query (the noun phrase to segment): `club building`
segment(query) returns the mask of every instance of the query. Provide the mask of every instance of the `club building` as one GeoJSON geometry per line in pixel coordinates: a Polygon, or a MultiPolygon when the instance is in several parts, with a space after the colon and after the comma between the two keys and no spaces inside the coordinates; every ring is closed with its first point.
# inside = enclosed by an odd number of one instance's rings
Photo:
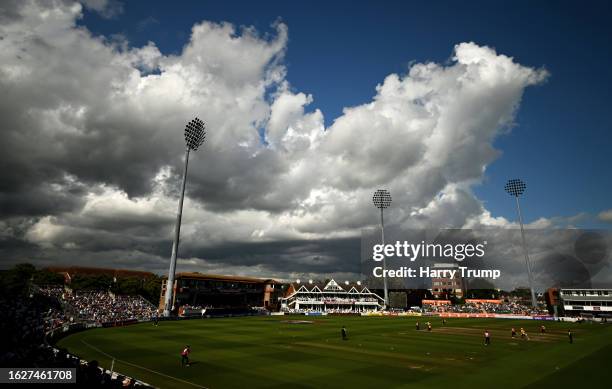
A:
{"type": "Polygon", "coordinates": [[[434,270],[454,270],[456,271],[454,276],[435,277],[431,279],[432,283],[430,291],[435,298],[447,299],[454,295],[459,298],[463,298],[466,290],[465,283],[459,272],[459,265],[455,263],[435,263],[433,266],[434,270]]]}
{"type": "Polygon", "coordinates": [[[351,283],[347,281],[341,285],[332,279],[325,283],[315,282],[311,280],[303,284],[299,279],[294,284],[290,284],[285,296],[281,301],[281,310],[289,312],[340,312],[344,313],[353,312],[366,312],[382,310],[384,305],[384,299],[372,292],[367,287],[362,286],[361,282],[351,283]]]}
{"type": "Polygon", "coordinates": [[[612,317],[612,289],[566,289],[564,288],[559,291],[559,297],[565,313],[568,316],[575,316],[583,314],[589,314],[595,316],[601,316],[612,317]]]}
{"type": "MultiPolygon", "coordinates": [[[[283,289],[287,288],[281,283],[271,279],[263,279],[248,277],[203,274],[196,272],[188,272],[184,273],[177,273],[175,277],[173,298],[172,305],[175,310],[180,310],[181,307],[193,307],[231,309],[243,309],[257,307],[273,310],[277,310],[280,299],[284,294],[283,289]]],[[[159,308],[163,310],[167,282],[167,278],[162,280],[159,308]]]]}

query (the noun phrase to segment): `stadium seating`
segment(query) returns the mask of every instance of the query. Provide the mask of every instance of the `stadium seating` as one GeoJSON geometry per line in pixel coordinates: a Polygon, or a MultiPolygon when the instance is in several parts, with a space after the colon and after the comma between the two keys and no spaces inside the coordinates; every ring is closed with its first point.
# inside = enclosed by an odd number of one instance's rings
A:
{"type": "Polygon", "coordinates": [[[30,293],[26,295],[0,295],[0,303],[4,308],[0,313],[0,332],[13,334],[3,342],[0,351],[0,367],[71,367],[76,369],[77,381],[81,387],[118,388],[144,387],[139,381],[100,368],[97,361],[85,362],[63,350],[58,350],[48,345],[45,338],[48,333],[67,324],[78,327],[78,323],[89,323],[102,324],[107,321],[134,319],[149,319],[156,308],[139,296],[114,296],[106,292],[71,292],[59,286],[39,287],[33,286],[30,293]]]}
{"type": "Polygon", "coordinates": [[[149,320],[154,314],[156,310],[153,305],[140,296],[135,296],[115,295],[107,291],[76,291],[64,290],[60,287],[41,287],[40,292],[47,296],[57,298],[59,302],[63,304],[64,308],[64,315],[62,316],[61,312],[56,312],[50,319],[50,323],[46,323],[51,329],[68,322],[81,322],[92,323],[100,325],[107,323],[120,322],[132,320],[149,320]]]}
{"type": "Polygon", "coordinates": [[[535,315],[548,314],[547,310],[538,309],[518,303],[510,302],[504,302],[499,304],[485,303],[469,303],[454,305],[441,305],[423,304],[422,308],[423,312],[430,313],[476,313],[499,314],[530,315],[535,315]]]}

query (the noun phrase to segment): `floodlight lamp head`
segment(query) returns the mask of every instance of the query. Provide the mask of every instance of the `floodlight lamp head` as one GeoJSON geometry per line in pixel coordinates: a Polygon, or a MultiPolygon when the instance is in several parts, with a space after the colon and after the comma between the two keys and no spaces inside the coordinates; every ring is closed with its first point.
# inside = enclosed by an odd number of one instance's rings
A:
{"type": "Polygon", "coordinates": [[[378,189],[380,190],[376,190],[373,196],[373,202],[376,208],[382,209],[387,208],[390,206],[392,201],[391,196],[388,190],[382,189],[378,189]]]}
{"type": "Polygon", "coordinates": [[[504,187],[506,192],[512,196],[517,197],[518,197],[523,194],[526,188],[526,184],[520,179],[511,179],[509,180],[508,180],[504,187]]]}
{"type": "Polygon", "coordinates": [[[191,150],[197,150],[203,143],[205,139],[205,125],[203,121],[196,117],[187,124],[184,132],[186,144],[187,148],[191,150]]]}

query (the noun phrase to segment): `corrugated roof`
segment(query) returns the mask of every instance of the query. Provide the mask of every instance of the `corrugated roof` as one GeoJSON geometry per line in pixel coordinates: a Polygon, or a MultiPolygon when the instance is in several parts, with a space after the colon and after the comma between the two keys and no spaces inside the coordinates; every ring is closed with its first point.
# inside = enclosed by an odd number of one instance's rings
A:
{"type": "Polygon", "coordinates": [[[208,280],[231,281],[238,282],[261,283],[280,284],[282,283],[273,279],[266,279],[251,277],[242,276],[222,275],[207,274],[196,272],[180,272],[175,275],[175,279],[186,278],[196,279],[201,280],[208,280]]]}
{"type": "Polygon", "coordinates": [[[130,276],[153,277],[154,275],[153,273],[145,271],[139,271],[122,269],[104,268],[89,267],[75,266],[53,266],[47,267],[45,269],[52,272],[61,273],[67,273],[71,276],[78,274],[95,275],[100,274],[104,274],[116,276],[130,276]]]}

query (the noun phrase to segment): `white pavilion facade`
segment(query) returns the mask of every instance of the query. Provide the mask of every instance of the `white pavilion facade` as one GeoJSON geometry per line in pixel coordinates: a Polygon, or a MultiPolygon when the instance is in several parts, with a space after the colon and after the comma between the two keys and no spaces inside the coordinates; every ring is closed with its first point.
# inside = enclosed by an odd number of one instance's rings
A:
{"type": "Polygon", "coordinates": [[[361,285],[361,282],[351,283],[347,281],[342,285],[331,279],[326,283],[322,283],[310,281],[303,283],[298,280],[295,284],[291,284],[288,295],[281,299],[281,310],[286,312],[299,313],[315,312],[340,313],[354,313],[378,311],[383,309],[384,305],[384,299],[371,291],[366,287],[361,285]]]}

